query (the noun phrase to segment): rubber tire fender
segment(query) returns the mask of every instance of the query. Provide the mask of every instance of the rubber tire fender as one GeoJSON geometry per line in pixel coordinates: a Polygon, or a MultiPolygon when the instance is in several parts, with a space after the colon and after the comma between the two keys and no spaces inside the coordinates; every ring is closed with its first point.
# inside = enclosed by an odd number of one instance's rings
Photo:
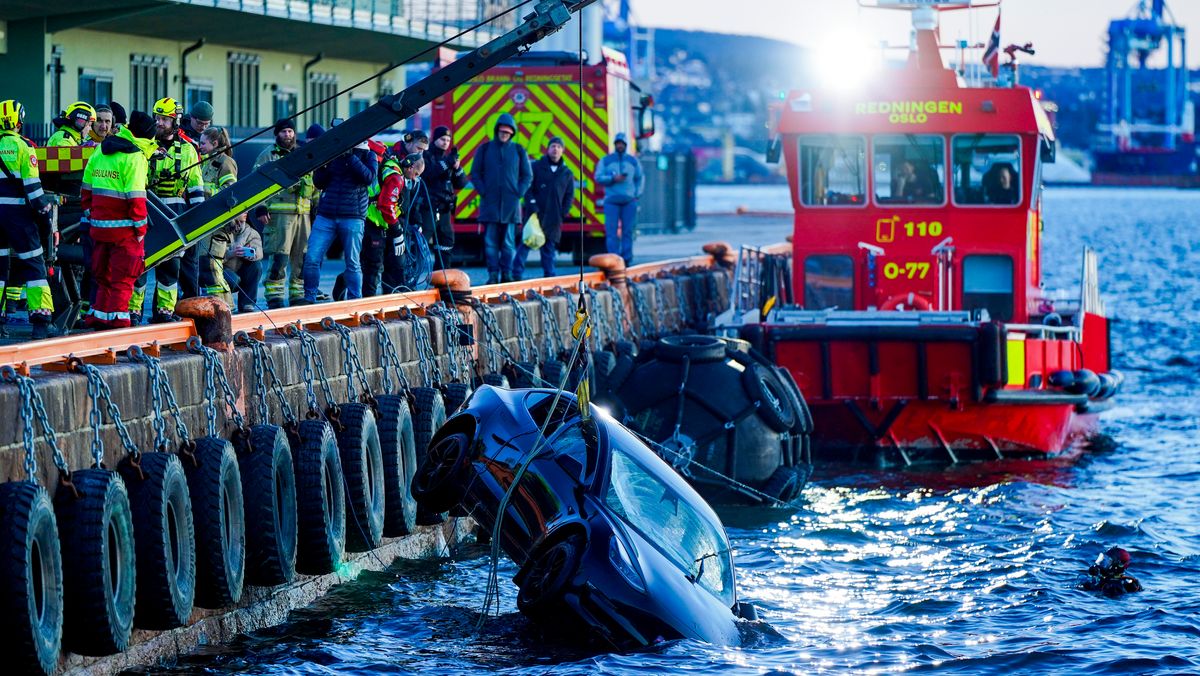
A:
{"type": "Polygon", "coordinates": [[[385,513],[385,494],[383,461],[377,425],[370,405],[359,403],[347,403],[340,406],[341,429],[336,435],[342,463],[342,469],[346,492],[346,547],[348,551],[361,552],[376,548],[381,542],[385,513]]]}
{"type": "Polygon", "coordinates": [[[667,336],[659,339],[655,351],[656,356],[663,361],[675,363],[682,363],[684,356],[688,357],[691,363],[705,363],[725,360],[727,346],[726,342],[717,337],[700,334],[679,335],[667,336]]]}
{"type": "Polygon", "coordinates": [[[385,509],[383,534],[387,537],[398,537],[411,533],[415,526],[416,504],[410,493],[409,488],[417,467],[413,421],[410,407],[406,396],[387,394],[376,396],[376,414],[383,466],[385,509]]]}
{"type": "Polygon", "coordinates": [[[224,439],[206,436],[196,440],[195,463],[183,460],[192,501],[196,548],[197,586],[194,604],[203,608],[217,609],[236,603],[241,597],[244,584],[246,544],[243,495],[240,469],[232,443],[224,439]]]}
{"type": "Polygon", "coordinates": [[[63,635],[63,567],[55,512],[47,492],[37,484],[26,482],[0,483],[0,626],[8,646],[4,658],[17,673],[56,673],[63,635]]]}
{"type": "Polygon", "coordinates": [[[291,440],[296,481],[298,510],[298,527],[297,572],[314,575],[331,573],[341,564],[345,550],[346,534],[345,489],[342,476],[342,467],[335,434],[332,427],[326,420],[313,419],[300,421],[291,440]]]}
{"type": "Polygon", "coordinates": [[[83,655],[102,656],[124,651],[128,648],[132,629],[136,594],[136,558],[132,517],[127,491],[118,474],[104,469],[90,469],[73,472],[72,479],[80,496],[77,500],[71,490],[58,490],[54,500],[60,539],[63,569],[64,627],[64,648],[83,655]]]}
{"type": "Polygon", "coordinates": [[[542,387],[541,382],[541,372],[537,362],[516,362],[509,365],[510,375],[509,379],[513,389],[524,389],[542,387]]]}
{"type": "Polygon", "coordinates": [[[628,340],[617,340],[613,345],[613,351],[618,357],[627,356],[635,359],[638,355],[638,347],[636,343],[628,340]]]}
{"type": "Polygon", "coordinates": [[[616,363],[616,357],[610,352],[603,350],[594,350],[592,354],[592,377],[591,388],[594,397],[608,394],[611,390],[611,376],[616,363]]]}
{"type": "MultiPolygon", "coordinates": [[[[562,362],[555,360],[549,360],[542,364],[540,371],[542,382],[541,386],[557,389],[562,381],[566,366],[562,362]]],[[[563,386],[569,388],[569,382],[563,386]]]]}
{"type": "Polygon", "coordinates": [[[782,466],[777,468],[763,485],[760,490],[784,503],[791,503],[799,496],[806,482],[803,474],[793,467],[782,466]]]}
{"type": "Polygon", "coordinates": [[[522,581],[517,598],[517,606],[521,613],[537,621],[552,621],[561,614],[563,594],[569,590],[571,581],[575,576],[582,562],[586,536],[576,531],[566,536],[559,538],[545,546],[529,561],[527,570],[522,571],[522,581]]]}
{"type": "Polygon", "coordinates": [[[295,577],[298,534],[296,478],[291,449],[286,433],[280,426],[262,424],[253,426],[239,457],[243,491],[246,529],[246,581],[261,586],[273,586],[291,582],[295,577]]]}
{"type": "Polygon", "coordinates": [[[501,373],[488,373],[484,375],[482,380],[484,384],[506,389],[510,389],[510,385],[507,377],[501,373]]]}
{"type": "Polygon", "coordinates": [[[751,401],[761,402],[756,411],[760,418],[775,431],[781,433],[789,431],[796,423],[796,413],[792,405],[790,394],[772,371],[756,363],[751,363],[745,369],[742,376],[743,385],[751,401]]]}
{"type": "MultiPolygon", "coordinates": [[[[425,461],[429,445],[435,435],[447,419],[444,402],[441,392],[435,388],[419,387],[412,390],[413,400],[415,453],[419,467],[425,461]]],[[[430,513],[418,504],[417,523],[421,525],[433,525],[444,521],[444,517],[439,513],[430,513]]]]}
{"type": "Polygon", "coordinates": [[[418,469],[412,483],[411,492],[421,508],[430,513],[440,513],[445,512],[458,505],[462,498],[461,480],[466,474],[469,462],[472,440],[466,433],[459,432],[437,439],[430,447],[426,458],[418,469]]]}
{"type": "Polygon", "coordinates": [[[455,382],[445,385],[444,400],[444,406],[448,416],[452,415],[458,411],[472,394],[474,389],[467,383],[455,382]]]}
{"type": "Polygon", "coordinates": [[[796,425],[793,429],[793,433],[808,435],[814,431],[814,422],[809,408],[798,384],[788,369],[782,366],[774,366],[775,370],[778,377],[792,397],[792,402],[795,408],[797,421],[796,425]]]}
{"type": "Polygon", "coordinates": [[[165,630],[186,625],[190,617],[196,590],[196,556],[192,506],[185,472],[178,456],[172,453],[154,452],[140,455],[140,474],[127,457],[118,466],[129,496],[133,522],[138,580],[135,607],[135,626],[146,629],[165,630]]]}

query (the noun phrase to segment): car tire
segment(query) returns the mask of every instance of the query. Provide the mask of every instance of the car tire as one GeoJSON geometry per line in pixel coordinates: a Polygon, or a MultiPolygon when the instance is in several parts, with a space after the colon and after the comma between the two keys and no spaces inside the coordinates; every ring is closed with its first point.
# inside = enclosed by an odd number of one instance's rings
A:
{"type": "Polygon", "coordinates": [[[325,420],[304,420],[299,423],[291,443],[294,454],[298,509],[298,529],[297,572],[316,575],[331,573],[342,563],[346,537],[345,498],[341,464],[335,433],[331,425],[325,420]]]}
{"type": "Polygon", "coordinates": [[[509,379],[503,373],[488,373],[483,376],[483,382],[484,384],[505,389],[510,389],[509,379]]]}
{"type": "Polygon", "coordinates": [[[0,610],[3,614],[0,626],[4,628],[9,647],[5,655],[9,665],[19,673],[56,673],[61,648],[63,628],[63,567],[55,512],[47,492],[38,485],[27,482],[0,483],[0,610]]]}
{"type": "Polygon", "coordinates": [[[545,547],[530,561],[528,570],[524,573],[517,600],[518,609],[527,616],[538,621],[555,619],[562,608],[564,594],[568,591],[582,561],[585,539],[582,534],[574,533],[556,541],[545,547]]]}
{"type": "Polygon", "coordinates": [[[459,432],[438,440],[429,447],[426,458],[422,463],[413,479],[412,493],[420,508],[431,513],[440,513],[445,512],[458,505],[463,495],[461,481],[466,473],[469,461],[471,440],[467,434],[459,432]]]}
{"type": "Polygon", "coordinates": [[[686,356],[691,364],[719,361],[725,358],[726,352],[726,343],[718,337],[698,334],[689,334],[663,337],[659,340],[656,346],[655,353],[662,361],[681,363],[686,356]]]}

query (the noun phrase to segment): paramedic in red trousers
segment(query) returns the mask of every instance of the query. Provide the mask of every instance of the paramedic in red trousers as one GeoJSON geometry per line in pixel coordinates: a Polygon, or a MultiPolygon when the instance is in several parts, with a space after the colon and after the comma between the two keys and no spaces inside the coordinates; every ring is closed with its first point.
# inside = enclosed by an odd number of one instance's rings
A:
{"type": "Polygon", "coordinates": [[[449,128],[444,125],[434,128],[431,146],[423,153],[425,170],[421,177],[427,187],[434,214],[433,233],[435,262],[440,267],[451,267],[454,242],[453,215],[456,205],[458,192],[466,186],[468,178],[461,166],[461,161],[449,128]]]}
{"type": "Polygon", "coordinates": [[[633,255],[633,239],[636,228],[636,217],[639,199],[644,189],[644,176],[638,158],[627,151],[629,138],[622,132],[614,137],[614,151],[599,161],[595,174],[597,183],[605,188],[604,206],[607,252],[621,255],[627,266],[632,265],[633,255]]]}
{"type": "MultiPolygon", "coordinates": [[[[563,161],[565,145],[561,138],[555,137],[550,140],[546,155],[532,165],[533,179],[532,186],[526,196],[526,210],[536,213],[545,236],[545,242],[539,251],[543,275],[547,277],[555,276],[555,261],[563,222],[570,212],[575,193],[575,182],[573,174],[563,161]]],[[[522,279],[529,251],[522,240],[517,247],[513,267],[514,279],[518,281],[522,279]]]]}
{"type": "Polygon", "coordinates": [[[478,219],[485,226],[484,244],[489,284],[512,281],[512,265],[516,225],[521,222],[521,200],[532,184],[532,171],[526,150],[513,140],[518,128],[512,115],[503,112],[499,117],[494,129],[494,139],[476,149],[472,162],[471,181],[480,197],[478,219]]]}
{"type": "Polygon", "coordinates": [[[133,111],[127,126],[103,141],[98,152],[94,152],[85,168],[81,199],[93,244],[91,268],[95,277],[96,295],[84,325],[93,328],[121,328],[131,326],[130,302],[135,282],[144,270],[144,238],[147,226],[146,189],[149,168],[148,159],[157,149],[155,119],[142,111],[133,111]]]}

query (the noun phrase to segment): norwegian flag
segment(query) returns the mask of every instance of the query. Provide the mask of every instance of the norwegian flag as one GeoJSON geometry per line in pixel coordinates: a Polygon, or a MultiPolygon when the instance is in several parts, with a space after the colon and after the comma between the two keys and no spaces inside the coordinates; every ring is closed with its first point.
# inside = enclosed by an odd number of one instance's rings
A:
{"type": "Polygon", "coordinates": [[[999,12],[990,38],[982,58],[982,62],[989,70],[993,78],[998,78],[999,74],[1000,32],[1000,16],[999,12]]]}

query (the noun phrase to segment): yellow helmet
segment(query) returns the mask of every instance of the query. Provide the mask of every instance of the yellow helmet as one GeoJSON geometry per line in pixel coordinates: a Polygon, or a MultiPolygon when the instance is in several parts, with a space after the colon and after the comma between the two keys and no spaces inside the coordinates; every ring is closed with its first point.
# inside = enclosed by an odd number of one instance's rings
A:
{"type": "Polygon", "coordinates": [[[96,117],[95,109],[89,104],[82,101],[78,101],[67,107],[64,112],[64,117],[73,122],[76,120],[83,120],[94,121],[96,117]]]}
{"type": "Polygon", "coordinates": [[[15,131],[22,125],[25,115],[25,109],[20,103],[14,100],[0,101],[0,130],[15,131]]]}
{"type": "Polygon", "coordinates": [[[178,118],[180,114],[180,105],[176,100],[170,97],[165,97],[156,101],[152,109],[152,114],[178,118]]]}

